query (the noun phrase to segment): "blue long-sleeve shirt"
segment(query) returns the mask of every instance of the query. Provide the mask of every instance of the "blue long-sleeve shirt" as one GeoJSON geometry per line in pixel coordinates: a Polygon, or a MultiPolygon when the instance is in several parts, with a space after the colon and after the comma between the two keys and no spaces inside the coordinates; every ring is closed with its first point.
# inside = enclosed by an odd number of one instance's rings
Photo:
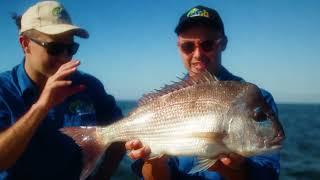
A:
{"type": "MultiPolygon", "coordinates": [[[[269,180],[273,180],[278,179],[279,175],[280,167],[280,160],[279,153],[274,153],[270,154],[266,154],[254,156],[246,158],[246,164],[248,171],[249,179],[269,180]]],[[[187,174],[195,165],[196,161],[196,157],[170,157],[168,161],[168,165],[170,169],[172,179],[187,179],[194,180],[192,179],[200,180],[204,179],[217,180],[224,178],[217,172],[208,170],[192,174],[187,174]]],[[[219,74],[217,78],[222,81],[230,80],[235,81],[244,81],[243,79],[232,74],[228,70],[221,66],[219,74]]],[[[276,116],[278,115],[278,110],[273,98],[271,94],[265,90],[261,89],[261,93],[268,104],[272,109],[276,116]]],[[[141,172],[143,161],[141,160],[136,160],[132,165],[132,169],[139,177],[143,178],[141,172]]]]}
{"type": "MultiPolygon", "coordinates": [[[[63,134],[59,131],[60,128],[70,126],[93,125],[110,123],[122,117],[121,111],[116,105],[114,98],[106,93],[103,86],[99,80],[88,74],[78,71],[70,77],[74,84],[83,84],[87,87],[84,91],[69,97],[62,103],[51,109],[47,115],[41,122],[26,149],[13,166],[5,171],[0,171],[0,180],[5,179],[26,179],[41,180],[45,179],[78,180],[82,169],[82,157],[81,150],[70,137],[63,134]]],[[[39,93],[36,87],[27,74],[24,67],[24,62],[15,67],[11,70],[0,74],[0,131],[13,125],[38,99],[39,93]]]]}

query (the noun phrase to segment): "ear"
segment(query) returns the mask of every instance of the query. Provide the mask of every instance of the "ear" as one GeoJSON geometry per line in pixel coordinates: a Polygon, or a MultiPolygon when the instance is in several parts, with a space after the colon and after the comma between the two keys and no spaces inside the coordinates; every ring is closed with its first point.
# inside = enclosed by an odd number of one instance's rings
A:
{"type": "Polygon", "coordinates": [[[228,40],[227,36],[224,36],[221,43],[221,50],[224,51],[225,50],[227,46],[228,40]]]}
{"type": "Polygon", "coordinates": [[[19,36],[19,42],[22,48],[24,53],[27,54],[25,53],[30,53],[30,49],[28,45],[29,45],[29,39],[28,39],[24,36],[19,36]]]}

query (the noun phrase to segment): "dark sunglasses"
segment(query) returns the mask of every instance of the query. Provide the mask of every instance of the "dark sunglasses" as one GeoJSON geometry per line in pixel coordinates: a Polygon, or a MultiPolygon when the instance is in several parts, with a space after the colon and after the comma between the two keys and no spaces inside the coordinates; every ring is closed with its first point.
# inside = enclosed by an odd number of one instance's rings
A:
{"type": "Polygon", "coordinates": [[[69,56],[73,56],[77,51],[79,47],[79,44],[75,42],[68,44],[56,42],[44,42],[31,38],[29,38],[30,40],[43,47],[46,49],[48,54],[52,56],[56,56],[60,55],[66,51],[67,52],[69,56]]]}
{"type": "Polygon", "coordinates": [[[185,54],[190,54],[194,52],[197,46],[198,46],[205,52],[210,52],[217,48],[217,47],[222,40],[222,38],[218,38],[220,39],[210,40],[206,40],[199,43],[196,43],[192,41],[187,41],[182,43],[178,43],[178,45],[185,54]]]}

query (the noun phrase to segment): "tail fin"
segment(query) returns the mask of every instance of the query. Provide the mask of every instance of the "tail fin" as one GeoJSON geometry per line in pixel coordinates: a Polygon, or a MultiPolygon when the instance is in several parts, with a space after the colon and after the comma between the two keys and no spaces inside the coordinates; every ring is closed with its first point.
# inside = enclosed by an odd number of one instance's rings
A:
{"type": "Polygon", "coordinates": [[[68,127],[60,129],[61,132],[69,136],[81,147],[83,156],[83,168],[81,173],[80,180],[83,180],[88,177],[95,168],[103,155],[106,149],[107,149],[111,142],[110,143],[106,143],[102,141],[102,139],[101,135],[100,135],[97,127],[92,127],[88,126],[86,127],[68,127]]]}

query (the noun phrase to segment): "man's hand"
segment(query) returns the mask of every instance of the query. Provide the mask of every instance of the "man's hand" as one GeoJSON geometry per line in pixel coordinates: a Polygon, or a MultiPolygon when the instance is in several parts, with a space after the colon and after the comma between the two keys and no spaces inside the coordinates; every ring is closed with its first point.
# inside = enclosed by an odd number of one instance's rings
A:
{"type": "Polygon", "coordinates": [[[133,140],[126,142],[125,146],[127,151],[131,151],[128,154],[128,155],[131,159],[136,160],[141,158],[142,159],[147,159],[149,156],[151,152],[150,148],[148,146],[144,147],[141,142],[142,141],[136,140],[133,140]]]}
{"type": "Polygon", "coordinates": [[[56,73],[49,78],[48,79],[42,91],[38,101],[37,103],[47,110],[62,102],[68,97],[85,89],[84,85],[79,85],[71,86],[72,82],[72,81],[67,79],[69,76],[77,70],[77,66],[81,63],[78,61],[72,60],[64,64],[58,69],[56,73]]]}
{"type": "Polygon", "coordinates": [[[126,142],[125,146],[128,151],[131,151],[128,155],[130,158],[135,160],[140,158],[144,159],[144,163],[142,169],[142,174],[145,180],[156,180],[158,179],[161,180],[166,180],[170,179],[170,170],[167,163],[168,161],[168,157],[164,156],[161,157],[148,160],[149,156],[151,152],[150,148],[147,146],[143,146],[140,140],[132,140],[127,142],[126,142]]]}
{"type": "Polygon", "coordinates": [[[237,179],[241,180],[243,179],[247,179],[247,168],[245,163],[246,159],[246,158],[240,155],[233,153],[231,153],[227,155],[223,154],[219,156],[219,160],[211,167],[210,166],[209,170],[215,171],[219,173],[226,179],[237,179]]]}
{"type": "Polygon", "coordinates": [[[220,161],[226,166],[234,170],[239,170],[243,168],[244,168],[245,164],[245,162],[246,158],[240,155],[233,153],[231,153],[227,155],[221,155],[220,157],[220,161]]]}

